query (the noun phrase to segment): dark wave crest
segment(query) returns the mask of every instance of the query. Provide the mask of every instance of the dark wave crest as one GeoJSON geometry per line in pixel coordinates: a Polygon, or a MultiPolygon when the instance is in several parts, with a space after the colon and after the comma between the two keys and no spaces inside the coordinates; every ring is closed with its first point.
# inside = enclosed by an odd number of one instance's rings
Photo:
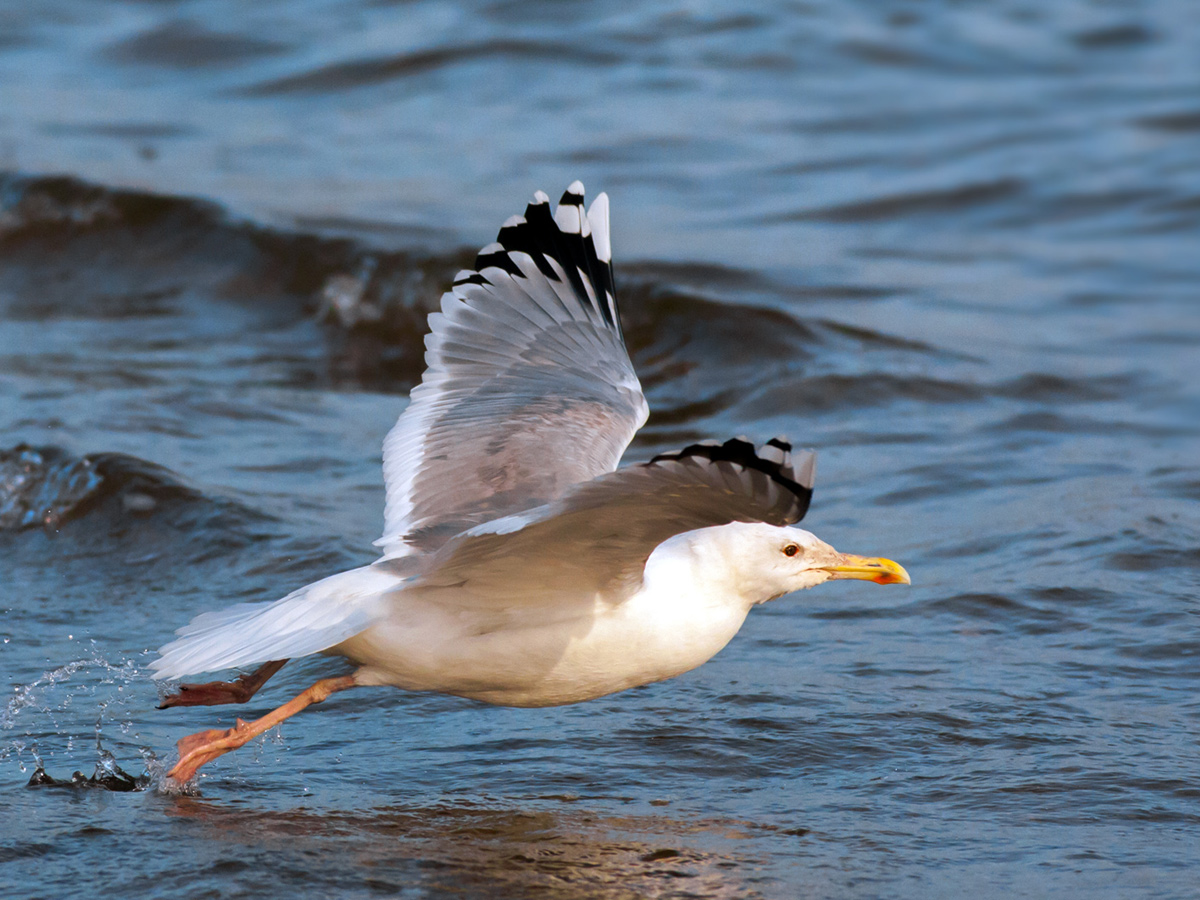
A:
{"type": "Polygon", "coordinates": [[[183,532],[230,547],[246,545],[263,536],[270,518],[227,498],[207,494],[186,484],[179,476],[157,464],[121,453],[95,453],[76,456],[56,446],[35,447],[22,444],[0,452],[0,533],[42,529],[51,534],[59,534],[77,520],[89,519],[88,529],[71,531],[73,536],[90,543],[135,545],[138,540],[166,529],[176,534],[183,532]]]}

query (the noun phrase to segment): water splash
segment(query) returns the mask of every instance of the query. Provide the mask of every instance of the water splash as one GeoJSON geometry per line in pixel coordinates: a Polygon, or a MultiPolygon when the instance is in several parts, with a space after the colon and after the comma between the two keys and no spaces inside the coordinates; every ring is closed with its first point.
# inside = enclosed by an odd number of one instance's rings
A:
{"type": "MultiPolygon", "coordinates": [[[[23,711],[38,704],[44,692],[67,681],[78,672],[85,669],[100,668],[111,671],[125,671],[120,667],[114,667],[97,654],[90,657],[73,661],[44,673],[29,684],[15,688],[14,695],[5,706],[4,712],[0,716],[0,730],[7,731],[14,728],[18,717],[23,711]]],[[[50,712],[52,707],[44,706],[39,708],[43,712],[50,712]]]]}
{"type": "Polygon", "coordinates": [[[23,735],[10,738],[0,745],[0,761],[14,759],[21,772],[34,768],[28,784],[34,786],[96,787],[114,791],[144,790],[152,782],[151,763],[157,760],[150,748],[140,747],[141,758],[147,769],[147,774],[135,777],[120,769],[115,755],[103,746],[105,720],[115,721],[121,733],[127,736],[132,730],[132,720],[113,716],[127,704],[125,689],[141,672],[132,659],[113,664],[94,651],[90,656],[73,661],[46,672],[30,683],[17,687],[0,714],[0,732],[14,731],[22,724],[23,735]],[[55,778],[47,772],[45,758],[56,755],[39,744],[39,739],[44,743],[48,734],[61,738],[66,754],[74,751],[79,735],[59,724],[58,716],[70,708],[77,693],[86,693],[93,697],[104,687],[115,688],[109,696],[96,699],[96,716],[93,728],[96,759],[95,769],[90,777],[77,770],[69,780],[55,778]],[[79,671],[91,674],[88,685],[75,685],[76,691],[63,695],[62,690],[79,671]]]}
{"type": "Polygon", "coordinates": [[[152,783],[154,777],[148,772],[136,777],[129,774],[120,768],[114,756],[109,751],[99,748],[100,755],[93,773],[90,777],[85,777],[81,771],[75,771],[69,780],[57,779],[50,775],[42,765],[37,766],[27,784],[30,787],[57,787],[99,789],[116,792],[128,792],[145,791],[152,783]]]}

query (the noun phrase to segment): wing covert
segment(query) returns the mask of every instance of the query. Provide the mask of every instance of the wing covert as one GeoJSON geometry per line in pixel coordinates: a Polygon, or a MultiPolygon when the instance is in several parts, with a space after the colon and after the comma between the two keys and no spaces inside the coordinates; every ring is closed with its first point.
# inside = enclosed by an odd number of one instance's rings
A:
{"type": "Polygon", "coordinates": [[[695,444],[675,453],[662,454],[645,463],[629,466],[572,488],[565,496],[547,505],[483,524],[453,538],[440,550],[425,574],[413,580],[414,588],[453,587],[456,601],[470,603],[472,597],[489,606],[565,605],[575,599],[590,603],[598,593],[624,599],[639,587],[646,559],[659,543],[684,531],[736,522],[765,522],[781,526],[801,521],[811,500],[815,471],[815,453],[804,450],[793,456],[790,443],[778,437],[758,448],[740,437],[722,443],[695,444]]]}

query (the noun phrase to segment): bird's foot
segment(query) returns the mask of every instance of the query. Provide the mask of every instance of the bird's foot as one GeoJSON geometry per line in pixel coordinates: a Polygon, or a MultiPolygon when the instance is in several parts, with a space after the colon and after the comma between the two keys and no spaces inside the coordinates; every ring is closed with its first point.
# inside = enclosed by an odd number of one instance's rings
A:
{"type": "Polygon", "coordinates": [[[197,684],[179,684],[177,691],[164,697],[158,708],[163,709],[181,706],[206,706],[248,702],[268,679],[281,669],[288,660],[268,662],[251,674],[244,674],[232,681],[219,681],[197,684]]]}
{"type": "Polygon", "coordinates": [[[164,709],[180,706],[206,706],[233,703],[243,703],[250,699],[250,694],[244,685],[243,680],[240,678],[231,682],[211,682],[200,684],[180,684],[175,692],[165,696],[157,708],[164,709]]]}
{"type": "Polygon", "coordinates": [[[251,737],[245,734],[250,728],[250,724],[239,718],[233,728],[225,729],[210,729],[186,736],[177,742],[177,747],[180,757],[179,762],[168,772],[168,776],[183,784],[191,780],[199,768],[226,753],[240,746],[251,737]]]}

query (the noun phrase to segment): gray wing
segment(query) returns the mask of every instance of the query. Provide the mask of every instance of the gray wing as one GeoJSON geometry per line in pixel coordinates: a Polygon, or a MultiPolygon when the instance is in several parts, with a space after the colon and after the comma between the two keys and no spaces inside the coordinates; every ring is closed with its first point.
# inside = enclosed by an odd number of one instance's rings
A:
{"type": "Polygon", "coordinates": [[[758,448],[742,438],[719,444],[698,444],[603,476],[575,488],[551,504],[481,525],[452,539],[433,557],[427,571],[412,582],[411,588],[452,589],[445,595],[455,603],[501,611],[507,607],[564,606],[574,601],[592,603],[598,593],[618,603],[638,589],[646,560],[660,542],[685,531],[739,521],[784,525],[799,522],[809,508],[815,471],[815,454],[805,450],[794,456],[787,441],[777,438],[758,448]]]}
{"type": "Polygon", "coordinates": [[[383,467],[387,493],[384,534],[377,542],[387,559],[432,551],[452,536],[475,525],[555,500],[571,486],[613,470],[636,431],[646,421],[648,409],[623,341],[612,282],[607,197],[601,193],[585,213],[582,183],[571,184],[552,216],[548,197],[539,191],[523,216],[513,216],[502,226],[497,241],[481,250],[475,271],[462,271],[430,320],[431,331],[426,340],[426,370],[407,407],[383,443],[383,467]]]}

